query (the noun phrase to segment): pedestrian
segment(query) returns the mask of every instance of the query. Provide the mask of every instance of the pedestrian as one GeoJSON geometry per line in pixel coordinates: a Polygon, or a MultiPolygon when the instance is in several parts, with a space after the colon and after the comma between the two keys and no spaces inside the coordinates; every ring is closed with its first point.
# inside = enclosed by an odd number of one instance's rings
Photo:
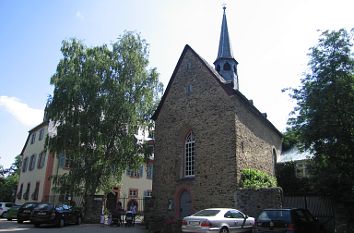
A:
{"type": "Polygon", "coordinates": [[[130,207],[130,211],[132,212],[133,222],[133,226],[135,223],[135,219],[137,211],[136,206],[134,201],[130,207]]]}

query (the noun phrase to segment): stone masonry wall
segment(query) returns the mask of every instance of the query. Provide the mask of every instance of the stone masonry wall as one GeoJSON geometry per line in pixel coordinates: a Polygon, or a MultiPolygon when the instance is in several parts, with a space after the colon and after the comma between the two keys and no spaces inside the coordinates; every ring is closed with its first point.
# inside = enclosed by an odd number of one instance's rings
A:
{"type": "Polygon", "coordinates": [[[155,210],[161,214],[178,216],[179,207],[178,198],[178,190],[188,190],[192,197],[192,206],[194,211],[210,207],[222,207],[233,206],[233,194],[236,187],[235,154],[235,130],[233,126],[234,114],[230,104],[229,97],[214,78],[210,72],[191,51],[187,51],[182,59],[162,108],[155,123],[155,152],[153,186],[153,196],[155,200],[155,210]],[[189,179],[183,178],[184,152],[185,137],[190,131],[194,132],[196,143],[195,169],[196,173],[194,178],[189,179]],[[167,210],[168,200],[173,200],[173,210],[167,210]],[[187,93],[185,88],[191,84],[191,93],[187,93]]]}
{"type": "Polygon", "coordinates": [[[270,188],[268,189],[260,189],[256,190],[250,189],[238,189],[235,193],[235,208],[238,209],[248,215],[256,218],[263,208],[282,208],[282,189],[278,188],[270,188]]]}
{"type": "Polygon", "coordinates": [[[240,100],[240,96],[229,96],[210,71],[193,51],[187,49],[179,61],[173,77],[173,82],[168,88],[168,94],[165,98],[163,105],[155,122],[155,150],[153,188],[154,208],[156,213],[164,216],[179,217],[179,196],[182,190],[187,190],[191,195],[193,212],[201,209],[215,207],[235,207],[235,199],[234,195],[239,177],[239,171],[244,168],[256,168],[272,174],[273,170],[272,153],[273,149],[280,150],[281,140],[280,136],[276,134],[240,100]],[[183,178],[184,152],[185,138],[190,131],[194,132],[196,153],[195,158],[195,178],[183,178]],[[168,209],[169,204],[172,200],[172,208],[168,209]]]}
{"type": "Polygon", "coordinates": [[[277,156],[281,154],[281,136],[265,123],[261,116],[252,112],[251,108],[235,98],[233,102],[235,103],[236,119],[235,117],[236,137],[237,172],[238,174],[237,179],[239,182],[240,176],[240,172],[242,169],[251,168],[257,169],[268,173],[271,175],[275,174],[274,168],[276,159],[273,156],[273,151],[275,151],[277,156]]]}

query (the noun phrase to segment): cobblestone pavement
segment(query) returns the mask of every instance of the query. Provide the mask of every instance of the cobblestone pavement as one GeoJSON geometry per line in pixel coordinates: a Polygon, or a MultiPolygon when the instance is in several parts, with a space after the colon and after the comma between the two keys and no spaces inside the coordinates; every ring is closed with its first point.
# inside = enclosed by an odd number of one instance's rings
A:
{"type": "Polygon", "coordinates": [[[7,232],[31,233],[146,233],[148,232],[143,225],[137,224],[132,227],[127,227],[121,226],[121,227],[96,224],[91,224],[71,225],[60,228],[51,226],[47,226],[45,225],[38,228],[35,228],[31,223],[27,222],[23,224],[19,224],[15,221],[10,222],[5,219],[0,219],[0,233],[7,232]]]}

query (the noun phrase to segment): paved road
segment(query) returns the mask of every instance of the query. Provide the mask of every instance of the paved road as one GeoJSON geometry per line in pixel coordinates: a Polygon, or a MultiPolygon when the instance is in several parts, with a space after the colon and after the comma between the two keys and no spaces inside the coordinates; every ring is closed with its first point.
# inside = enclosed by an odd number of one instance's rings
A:
{"type": "Polygon", "coordinates": [[[98,224],[91,224],[71,225],[61,228],[50,226],[42,226],[39,228],[34,228],[34,226],[28,222],[26,222],[23,224],[19,224],[15,221],[10,222],[5,219],[0,219],[0,233],[6,232],[33,233],[92,233],[148,233],[144,226],[137,224],[133,227],[119,227],[113,226],[113,227],[105,225],[105,226],[98,224]]]}

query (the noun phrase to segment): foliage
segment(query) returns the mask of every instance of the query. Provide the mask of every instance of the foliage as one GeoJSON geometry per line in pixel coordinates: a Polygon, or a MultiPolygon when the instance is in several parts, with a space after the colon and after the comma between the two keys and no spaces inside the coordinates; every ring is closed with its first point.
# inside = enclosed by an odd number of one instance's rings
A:
{"type": "Polygon", "coordinates": [[[296,132],[300,143],[303,148],[311,150],[315,157],[314,170],[315,180],[320,191],[331,196],[348,198],[353,197],[354,178],[354,63],[353,54],[351,51],[353,44],[353,38],[352,34],[343,29],[336,31],[326,31],[321,34],[318,44],[310,49],[309,55],[310,59],[308,65],[309,69],[302,79],[300,88],[289,89],[290,95],[297,103],[288,122],[292,130],[296,132]]]}
{"type": "Polygon", "coordinates": [[[5,201],[14,201],[16,191],[18,182],[19,180],[20,167],[21,163],[21,156],[19,155],[15,157],[15,161],[11,166],[10,168],[6,169],[3,168],[3,166],[0,166],[0,200],[5,201]]]}
{"type": "Polygon", "coordinates": [[[298,145],[298,137],[297,132],[291,129],[292,128],[287,128],[286,132],[284,133],[283,133],[282,150],[284,152],[292,148],[293,147],[298,145]]]}
{"type": "Polygon", "coordinates": [[[269,188],[276,187],[277,183],[275,177],[272,176],[264,172],[260,171],[256,169],[245,169],[241,171],[240,187],[243,188],[257,189],[262,188],[269,188]]]}
{"type": "Polygon", "coordinates": [[[54,87],[53,95],[49,97],[46,110],[47,117],[51,120],[56,127],[56,134],[52,137],[47,138],[47,147],[58,156],[64,155],[69,162],[69,169],[67,174],[54,176],[53,178],[60,192],[86,196],[95,194],[99,190],[105,190],[116,181],[120,179],[122,173],[128,166],[132,167],[137,166],[142,160],[139,155],[143,148],[138,144],[134,134],[138,133],[138,128],[151,124],[150,117],[158,102],[162,89],[162,85],[158,80],[158,75],[155,68],[148,70],[148,44],[138,34],[131,32],[125,32],[110,48],[106,45],[88,48],[80,41],[74,39],[63,42],[61,49],[63,56],[58,65],[56,72],[51,79],[51,83],[54,87]]]}
{"type": "Polygon", "coordinates": [[[312,195],[314,192],[313,187],[312,187],[310,178],[304,177],[305,178],[300,178],[296,177],[295,170],[296,167],[295,162],[291,161],[292,162],[279,163],[277,164],[276,169],[276,176],[278,185],[282,188],[285,195],[307,195],[311,193],[312,195]]]}

